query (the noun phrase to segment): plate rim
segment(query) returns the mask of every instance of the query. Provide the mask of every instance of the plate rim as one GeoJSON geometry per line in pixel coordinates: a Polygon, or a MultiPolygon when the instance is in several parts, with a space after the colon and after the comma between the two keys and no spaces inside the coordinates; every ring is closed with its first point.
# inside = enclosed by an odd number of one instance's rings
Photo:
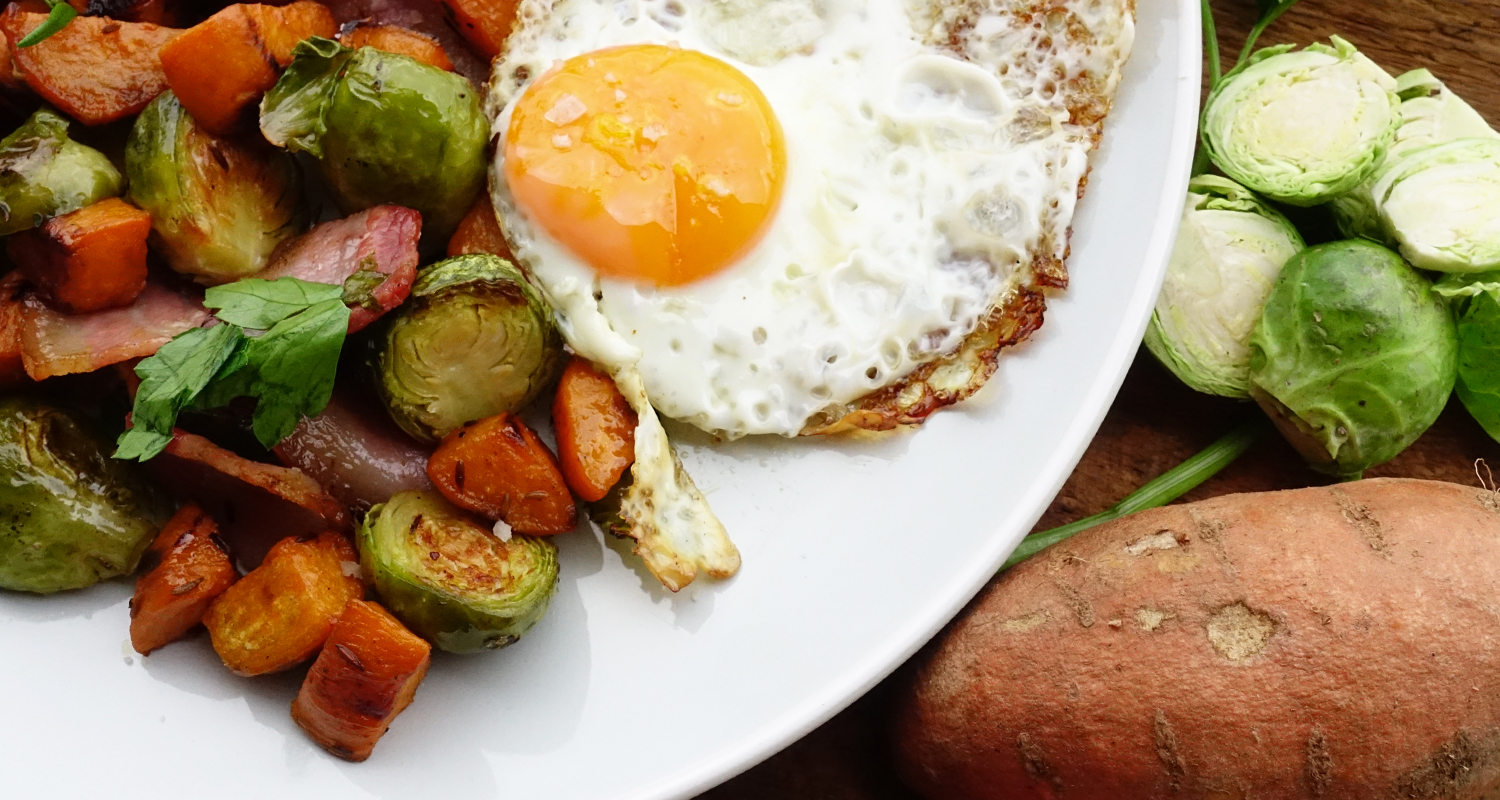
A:
{"type": "MultiPolygon", "coordinates": [[[[985,587],[1056,496],[1090,444],[1114,400],[1137,353],[1161,286],[1180,221],[1180,214],[1160,214],[1150,237],[1145,260],[1150,279],[1139,282],[1127,305],[1126,319],[1133,320],[1124,330],[1132,334],[1114,339],[1104,360],[1105,368],[1090,388],[1084,407],[1093,410],[1074,419],[1044,468],[1045,479],[1033,483],[1021,504],[1037,509],[1017,536],[995,537],[997,544],[972,561],[974,567],[954,579],[951,590],[929,601],[929,607],[879,651],[868,656],[844,678],[798,704],[745,740],[631,793],[620,796],[619,800],[688,800],[749,770],[812,732],[890,676],[941,631],[985,587]]],[[[1179,93],[1173,113],[1172,133],[1163,190],[1168,197],[1186,192],[1197,142],[1197,124],[1200,114],[1200,92],[1189,90],[1179,93]]],[[[1177,0],[1179,62],[1174,80],[1197,88],[1202,80],[1201,4],[1195,0],[1177,0]]]]}

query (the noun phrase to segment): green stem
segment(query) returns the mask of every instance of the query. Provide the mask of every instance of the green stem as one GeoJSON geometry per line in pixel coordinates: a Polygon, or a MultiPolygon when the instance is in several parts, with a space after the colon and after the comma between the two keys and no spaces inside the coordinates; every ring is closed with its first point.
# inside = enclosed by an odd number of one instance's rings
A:
{"type": "Polygon", "coordinates": [[[1147,509],[1166,505],[1196,487],[1234,461],[1263,436],[1271,427],[1261,414],[1255,414],[1202,451],[1133,492],[1113,507],[1103,512],[1048,531],[1032,534],[1025,538],[1002,567],[1003,571],[1049,547],[1089,528],[1147,509]]]}
{"type": "MultiPolygon", "coordinates": [[[[1201,0],[1202,32],[1204,53],[1208,70],[1208,85],[1210,93],[1222,79],[1221,58],[1214,19],[1210,0],[1201,0]]],[[[1192,173],[1194,177],[1207,173],[1211,166],[1206,147],[1202,143],[1200,133],[1200,140],[1194,158],[1192,173]]]]}
{"type": "Polygon", "coordinates": [[[1294,4],[1296,0],[1292,2],[1285,2],[1269,12],[1259,20],[1252,30],[1243,47],[1236,63],[1236,68],[1244,65],[1254,51],[1256,43],[1263,32],[1294,4]]]}
{"type": "Polygon", "coordinates": [[[27,48],[35,45],[60,31],[77,16],[76,10],[65,0],[48,0],[50,8],[47,18],[38,26],[16,43],[17,48],[27,48]]]}

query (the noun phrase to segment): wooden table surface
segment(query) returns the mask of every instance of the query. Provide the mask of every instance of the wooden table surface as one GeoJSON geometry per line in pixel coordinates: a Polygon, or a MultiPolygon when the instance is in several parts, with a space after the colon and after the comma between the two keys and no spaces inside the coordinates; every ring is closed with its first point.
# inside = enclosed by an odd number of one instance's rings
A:
{"type": "MultiPolygon", "coordinates": [[[[1267,31],[1260,44],[1307,43],[1338,33],[1395,75],[1422,66],[1430,69],[1492,122],[1500,126],[1500,0],[1303,0],[1267,31]]],[[[1253,409],[1240,403],[1198,395],[1182,386],[1142,350],[1095,440],[1037,527],[1044,529],[1104,510],[1135,488],[1201,449],[1253,409]]],[[[891,768],[885,735],[889,699],[900,690],[901,671],[820,728],[761,765],[703,796],[701,800],[919,800],[899,783],[891,768]]],[[[1429,478],[1477,485],[1474,462],[1482,457],[1500,473],[1500,449],[1454,400],[1434,427],[1396,460],[1369,471],[1367,475],[1429,478]]],[[[1237,492],[1285,489],[1324,483],[1326,479],[1306,469],[1280,438],[1267,438],[1232,466],[1188,495],[1186,501],[1237,492]]],[[[1255,0],[1212,0],[1228,69],[1256,16],[1255,0]]],[[[1174,0],[1138,0],[1141,4],[1174,0]]]]}

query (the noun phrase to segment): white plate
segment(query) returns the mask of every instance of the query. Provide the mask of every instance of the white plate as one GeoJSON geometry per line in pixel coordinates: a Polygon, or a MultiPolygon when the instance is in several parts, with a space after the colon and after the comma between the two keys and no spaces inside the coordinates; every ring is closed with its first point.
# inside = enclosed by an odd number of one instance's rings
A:
{"type": "Polygon", "coordinates": [[[413,703],[364,764],[345,764],[313,747],[287,716],[301,673],[245,681],[226,673],[203,637],[168,647],[147,659],[131,654],[126,640],[128,581],[60,597],[0,596],[0,795],[9,798],[189,797],[234,798],[543,798],[550,800],[689,797],[764,758],[825,720],[900,664],[970,599],[1044,510],[1092,437],[1136,351],[1168,254],[1187,177],[1199,91],[1198,3],[1194,0],[1141,2],[1137,41],[1074,231],[1070,290],[1049,302],[1046,323],[1033,342],[1005,357],[991,387],[966,406],[937,415],[919,432],[873,445],[747,441],[719,447],[685,437],[684,460],[742,549],[744,568],[736,580],[668,596],[615,545],[581,533],[562,537],[562,582],[548,617],[520,643],[501,652],[463,657],[439,655],[413,703]]]}

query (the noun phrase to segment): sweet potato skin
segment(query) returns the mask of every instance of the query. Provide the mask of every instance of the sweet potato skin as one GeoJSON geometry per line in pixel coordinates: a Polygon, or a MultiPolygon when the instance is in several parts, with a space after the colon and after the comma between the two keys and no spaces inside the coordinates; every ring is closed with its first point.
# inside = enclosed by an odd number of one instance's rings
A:
{"type": "Polygon", "coordinates": [[[894,752],[905,781],[931,799],[1232,797],[1279,798],[1478,798],[1500,782],[1500,637],[1491,636],[1500,620],[1500,498],[1491,492],[1440,482],[1381,479],[1285,492],[1232,496],[1149,511],[1081,534],[1001,576],[918,660],[896,711],[894,752]]]}
{"type": "Polygon", "coordinates": [[[147,569],[138,580],[130,606],[130,638],[135,651],[146,654],[180,638],[201,622],[211,602],[231,586],[238,576],[224,542],[213,519],[197,505],[189,503],[183,506],[163,528],[148,550],[143,564],[147,569]]]}
{"type": "Polygon", "coordinates": [[[12,49],[12,61],[21,78],[42,98],[85,125],[101,125],[136,114],[167,86],[158,53],[162,47],[181,32],[149,23],[120,22],[101,17],[78,17],[57,33],[30,48],[15,48],[16,43],[45,20],[47,14],[26,12],[14,4],[0,15],[0,25],[12,49]]]}
{"type": "Polygon", "coordinates": [[[488,193],[483,191],[460,222],[448,244],[447,251],[448,257],[474,253],[486,253],[500,256],[511,261],[516,261],[500,228],[488,193]]]}
{"type": "Polygon", "coordinates": [[[292,704],[291,717],[317,743],[336,756],[352,761],[365,761],[395,717],[409,705],[430,664],[430,645],[412,633],[377,603],[355,600],[346,606],[292,704]]]}
{"type": "Polygon", "coordinates": [[[572,531],[575,521],[575,504],[555,459],[544,443],[512,413],[505,413],[465,425],[446,436],[428,461],[427,475],[437,489],[454,505],[507,523],[516,532],[541,535],[572,531]]]}
{"type": "Polygon", "coordinates": [[[313,656],[323,645],[346,604],[364,595],[360,579],[346,573],[345,564],[357,563],[358,557],[347,537],[331,530],[303,541],[297,538],[284,539],[272,548],[263,563],[215,599],[204,618],[215,650],[231,671],[248,677],[287,669],[313,656]]]}
{"type": "Polygon", "coordinates": [[[147,237],[151,228],[151,215],[117,198],[111,198],[49,220],[39,227],[15,234],[6,241],[8,254],[44,298],[67,314],[81,314],[123,307],[132,303],[145,287],[147,275],[147,237]]]}
{"type": "Polygon", "coordinates": [[[617,482],[634,461],[634,432],[638,419],[612,380],[583,359],[575,356],[563,370],[555,397],[552,416],[557,439],[559,465],[570,488],[583,500],[593,502],[602,499],[617,482]]]}

